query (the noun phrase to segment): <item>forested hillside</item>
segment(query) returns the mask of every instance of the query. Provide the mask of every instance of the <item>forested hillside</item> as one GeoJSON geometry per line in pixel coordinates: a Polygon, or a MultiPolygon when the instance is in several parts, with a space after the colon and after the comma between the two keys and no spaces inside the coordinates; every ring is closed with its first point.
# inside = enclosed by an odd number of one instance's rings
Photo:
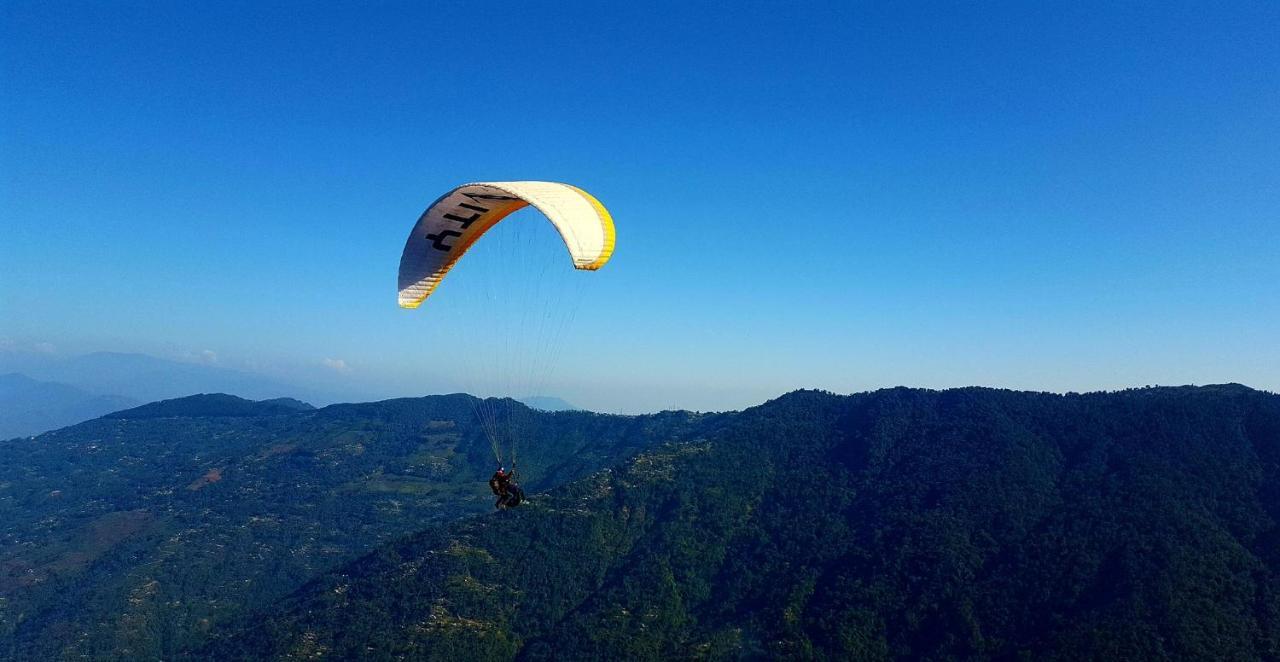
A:
{"type": "Polygon", "coordinates": [[[516,511],[454,522],[393,543],[310,584],[260,616],[224,630],[202,654],[233,658],[622,659],[776,657],[847,659],[1255,659],[1280,657],[1280,397],[1232,385],[1063,396],[970,388],[942,392],[897,389],[847,397],[800,391],[736,415],[722,427],[642,453],[625,464],[536,497],[516,511]]]}
{"type": "MultiPolygon", "coordinates": [[[[320,408],[289,400],[254,402],[224,395],[206,395],[156,403],[32,438],[0,442],[0,659],[160,658],[198,643],[223,620],[271,604],[319,573],[364,554],[378,544],[463,515],[491,510],[493,501],[485,483],[495,464],[489,445],[475,421],[475,400],[463,394],[320,408]]],[[[679,437],[716,419],[681,412],[641,417],[608,416],[582,412],[540,413],[509,402],[525,424],[521,469],[530,490],[546,489],[613,464],[653,444],[679,437]]]]}

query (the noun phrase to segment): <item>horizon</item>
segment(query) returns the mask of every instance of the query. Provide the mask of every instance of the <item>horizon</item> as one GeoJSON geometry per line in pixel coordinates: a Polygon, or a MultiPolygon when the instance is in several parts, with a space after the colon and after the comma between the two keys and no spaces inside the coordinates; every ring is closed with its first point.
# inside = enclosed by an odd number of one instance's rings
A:
{"type": "MultiPolygon", "coordinates": [[[[935,388],[899,384],[845,392],[813,387],[799,387],[767,396],[760,400],[734,409],[701,410],[682,408],[660,408],[642,411],[610,411],[585,408],[552,394],[528,394],[520,396],[483,396],[463,391],[401,395],[362,400],[336,400],[323,397],[308,399],[289,395],[287,390],[265,397],[251,397],[225,391],[196,392],[151,400],[144,400],[113,413],[123,412],[157,403],[221,395],[227,395],[249,402],[268,402],[280,400],[294,400],[318,409],[334,406],[374,404],[398,400],[461,396],[482,400],[511,400],[531,409],[554,413],[565,409],[547,409],[538,406],[532,401],[541,401],[566,406],[567,410],[609,415],[638,416],[674,411],[702,414],[732,413],[765,405],[773,401],[796,393],[817,392],[838,397],[849,397],[903,389],[926,392],[941,392],[972,389],[1061,396],[1105,395],[1138,390],[1231,387],[1236,387],[1267,394],[1277,394],[1274,390],[1238,382],[1217,383],[1153,384],[1135,385],[1117,388],[1082,391],[1057,391],[1037,389],[1014,389],[976,384],[935,388]]],[[[153,360],[170,361],[145,354],[103,351],[66,359],[91,357],[95,354],[129,358],[138,357],[153,360]]],[[[0,377],[16,376],[37,381],[46,381],[33,378],[18,370],[7,370],[4,363],[0,361],[0,377]]],[[[229,372],[242,372],[220,366],[192,363],[191,365],[229,372]]],[[[293,385],[281,384],[286,389],[293,385]]]]}
{"type": "MultiPolygon", "coordinates": [[[[850,394],[900,386],[935,389],[975,386],[1056,393],[1110,391],[1147,385],[1236,384],[1280,392],[1280,161],[1280,44],[1272,33],[1280,7],[1262,2],[1219,7],[1031,7],[1009,2],[976,8],[806,4],[783,14],[753,4],[729,13],[699,6],[603,8],[584,3],[513,7],[484,17],[497,39],[477,50],[470,34],[432,26],[474,24],[470,5],[383,8],[107,7],[9,3],[0,22],[0,64],[8,93],[0,101],[0,201],[6,238],[0,245],[0,368],[20,354],[58,359],[113,351],[235,370],[318,392],[376,400],[489,387],[437,346],[486,318],[465,300],[498,251],[469,253],[435,299],[416,312],[397,309],[392,283],[406,234],[431,199],[465,181],[529,179],[571,182],[591,192],[612,212],[619,232],[614,261],[582,281],[578,315],[560,340],[565,348],[539,391],[505,396],[553,396],[601,412],[737,410],[804,387],[850,394]]],[[[529,227],[537,259],[562,261],[552,230],[528,210],[512,218],[529,227]]]]}

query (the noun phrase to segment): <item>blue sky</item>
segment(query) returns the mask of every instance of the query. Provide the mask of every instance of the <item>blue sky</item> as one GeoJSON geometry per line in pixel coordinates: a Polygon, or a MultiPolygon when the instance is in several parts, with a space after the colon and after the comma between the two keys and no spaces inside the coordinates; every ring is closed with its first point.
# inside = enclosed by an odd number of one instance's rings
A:
{"type": "Polygon", "coordinates": [[[476,180],[541,179],[571,182],[591,191],[611,209],[619,226],[616,258],[588,281],[546,390],[604,411],[741,407],[801,386],[848,392],[895,385],[942,387],[974,384],[1055,391],[1231,381],[1280,390],[1280,16],[1277,3],[572,3],[8,3],[0,4],[0,219],[0,343],[9,350],[38,347],[65,354],[109,349],[182,357],[380,396],[443,391],[472,379],[448,357],[457,334],[426,308],[411,312],[395,307],[395,269],[407,230],[427,203],[455,184],[476,180]]]}

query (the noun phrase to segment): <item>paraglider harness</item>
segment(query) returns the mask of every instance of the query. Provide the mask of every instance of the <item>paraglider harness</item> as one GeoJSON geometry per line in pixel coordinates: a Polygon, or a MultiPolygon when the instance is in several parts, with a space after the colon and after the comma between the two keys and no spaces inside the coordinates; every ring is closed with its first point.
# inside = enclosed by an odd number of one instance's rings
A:
{"type": "Polygon", "coordinates": [[[525,498],[523,490],[514,480],[516,470],[514,466],[511,471],[506,473],[501,466],[489,480],[489,485],[494,494],[498,497],[494,508],[512,508],[521,504],[525,498]]]}

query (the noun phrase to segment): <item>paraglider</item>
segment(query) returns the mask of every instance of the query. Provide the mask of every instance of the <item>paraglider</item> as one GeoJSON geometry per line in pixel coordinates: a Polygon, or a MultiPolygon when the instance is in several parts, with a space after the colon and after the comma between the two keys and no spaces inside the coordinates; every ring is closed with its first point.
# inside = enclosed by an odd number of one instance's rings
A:
{"type": "Polygon", "coordinates": [[[561,183],[529,181],[464,184],[454,189],[437,200],[422,214],[406,242],[399,268],[399,306],[406,308],[416,308],[432,294],[446,275],[473,244],[491,228],[515,211],[531,205],[543,213],[561,235],[576,270],[597,270],[609,261],[615,245],[615,231],[611,216],[601,203],[582,189],[561,183]]]}
{"type": "Polygon", "coordinates": [[[524,499],[524,491],[514,480],[516,473],[514,466],[510,472],[500,466],[489,481],[489,485],[497,499],[494,507],[498,509],[510,508],[520,505],[524,499]]]}
{"type": "MultiPolygon", "coordinates": [[[[540,212],[556,231],[567,250],[574,270],[593,272],[604,266],[613,255],[616,239],[613,219],[604,206],[588,192],[569,184],[535,181],[469,183],[456,187],[435,200],[418,219],[405,244],[398,271],[398,304],[404,308],[418,308],[436,291],[461,258],[492,230],[515,212],[530,206],[540,212]]],[[[452,343],[446,356],[464,362],[469,373],[494,379],[483,386],[502,398],[478,398],[472,405],[488,439],[500,468],[489,481],[499,508],[511,508],[525,500],[523,490],[513,481],[517,444],[530,415],[512,396],[533,395],[546,371],[554,368],[559,350],[557,336],[570,327],[576,310],[570,294],[552,284],[547,269],[513,276],[505,271],[494,280],[499,284],[486,290],[483,331],[492,335],[487,347],[452,343]],[[503,469],[504,455],[514,468],[509,473],[503,469]]],[[[528,267],[532,239],[521,236],[518,222],[509,234],[504,223],[494,252],[504,257],[494,263],[499,269],[528,267]],[[504,236],[519,236],[514,246],[501,246],[504,236]]],[[[482,330],[473,325],[455,329],[453,338],[460,341],[482,330]]],[[[480,280],[482,268],[474,274],[480,280]]]]}

